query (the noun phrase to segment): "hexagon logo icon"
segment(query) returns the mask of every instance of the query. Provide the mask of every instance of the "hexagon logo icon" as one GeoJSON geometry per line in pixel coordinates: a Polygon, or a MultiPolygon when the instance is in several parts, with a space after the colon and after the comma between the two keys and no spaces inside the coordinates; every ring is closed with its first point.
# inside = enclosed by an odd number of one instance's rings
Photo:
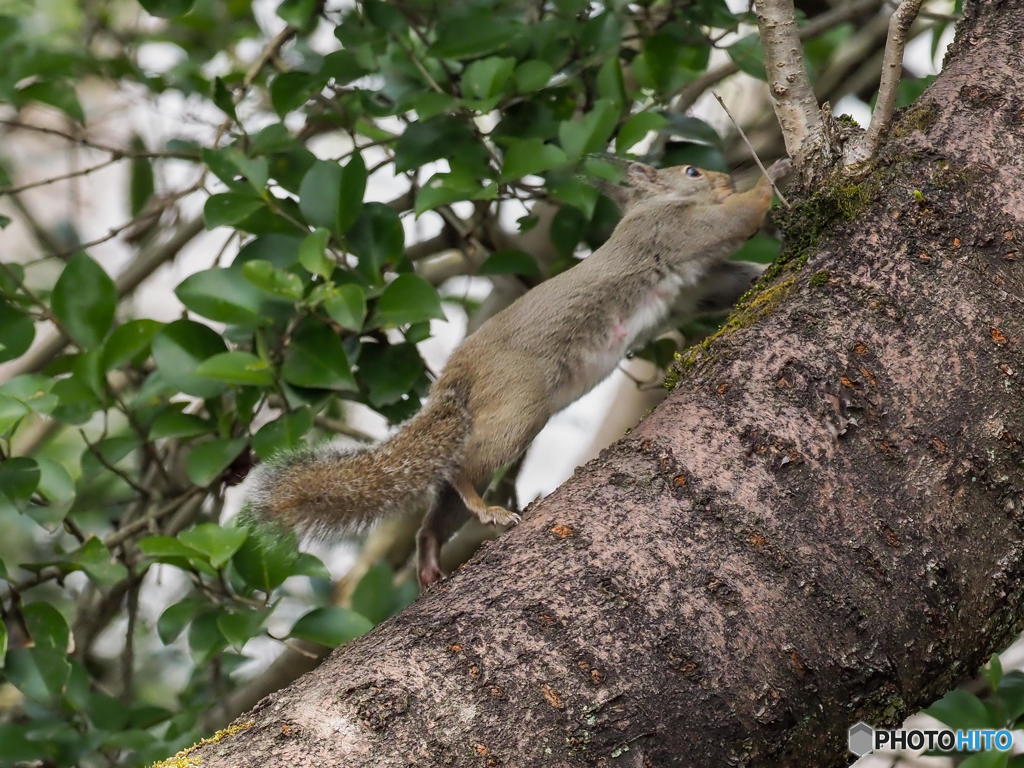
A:
{"type": "Polygon", "coordinates": [[[858,722],[848,729],[848,750],[859,758],[873,751],[874,737],[874,731],[873,727],[863,722],[858,722]]]}

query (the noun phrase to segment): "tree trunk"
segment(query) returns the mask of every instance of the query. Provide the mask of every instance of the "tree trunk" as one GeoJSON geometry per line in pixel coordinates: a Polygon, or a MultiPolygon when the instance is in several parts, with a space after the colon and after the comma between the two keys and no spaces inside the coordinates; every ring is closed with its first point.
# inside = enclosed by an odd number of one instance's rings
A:
{"type": "Polygon", "coordinates": [[[845,729],[859,719],[888,727],[935,699],[1019,631],[1024,563],[1024,160],[1024,9],[1018,0],[969,2],[944,74],[894,128],[881,160],[864,179],[819,190],[788,216],[785,262],[770,285],[748,300],[718,337],[688,359],[674,393],[632,433],[586,466],[460,572],[365,637],[337,651],[315,671],[258,704],[243,720],[253,724],[193,753],[205,768],[247,766],[725,766],[845,766],[845,729]]]}

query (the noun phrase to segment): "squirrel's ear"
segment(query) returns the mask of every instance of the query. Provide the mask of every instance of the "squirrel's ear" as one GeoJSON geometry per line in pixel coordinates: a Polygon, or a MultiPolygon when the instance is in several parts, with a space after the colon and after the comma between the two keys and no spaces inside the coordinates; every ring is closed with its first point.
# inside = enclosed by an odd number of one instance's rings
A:
{"type": "Polygon", "coordinates": [[[632,162],[627,166],[626,179],[627,182],[633,184],[650,184],[657,182],[658,170],[652,166],[636,162],[632,162]]]}

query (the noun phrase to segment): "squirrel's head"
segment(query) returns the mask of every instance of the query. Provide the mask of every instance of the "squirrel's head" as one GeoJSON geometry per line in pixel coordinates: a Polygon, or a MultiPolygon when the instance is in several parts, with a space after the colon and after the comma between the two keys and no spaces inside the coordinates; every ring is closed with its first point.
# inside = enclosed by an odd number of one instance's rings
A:
{"type": "Polygon", "coordinates": [[[717,203],[734,193],[735,189],[731,178],[728,174],[704,169],[691,165],[683,165],[660,169],[645,164],[633,162],[627,166],[623,186],[602,185],[602,190],[618,204],[624,214],[627,210],[645,201],[657,198],[668,197],[678,201],[690,200],[694,203],[717,203]]]}

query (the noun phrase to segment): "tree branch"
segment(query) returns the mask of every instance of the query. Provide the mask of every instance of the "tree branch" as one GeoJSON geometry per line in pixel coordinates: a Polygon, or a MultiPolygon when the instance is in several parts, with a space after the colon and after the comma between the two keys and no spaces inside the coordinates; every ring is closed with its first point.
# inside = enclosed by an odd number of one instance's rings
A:
{"type": "Polygon", "coordinates": [[[774,108],[782,131],[788,154],[800,165],[813,150],[823,146],[826,140],[825,123],[804,65],[799,32],[795,18],[793,0],[755,0],[754,5],[763,46],[765,67],[774,108]]]}
{"type": "Polygon", "coordinates": [[[848,166],[870,158],[877,152],[883,136],[890,126],[896,103],[897,91],[901,78],[904,52],[909,31],[922,5],[922,0],[902,0],[890,19],[882,67],[879,89],[874,110],[867,131],[860,141],[848,152],[845,161],[848,166]]]}
{"type": "MultiPolygon", "coordinates": [[[[814,17],[798,30],[798,35],[801,41],[813,38],[843,23],[857,18],[878,9],[884,0],[852,0],[814,17]]],[[[672,111],[679,114],[686,112],[699,99],[702,94],[722,80],[740,71],[738,66],[731,60],[707,71],[680,88],[672,105],[672,111]]]]}

